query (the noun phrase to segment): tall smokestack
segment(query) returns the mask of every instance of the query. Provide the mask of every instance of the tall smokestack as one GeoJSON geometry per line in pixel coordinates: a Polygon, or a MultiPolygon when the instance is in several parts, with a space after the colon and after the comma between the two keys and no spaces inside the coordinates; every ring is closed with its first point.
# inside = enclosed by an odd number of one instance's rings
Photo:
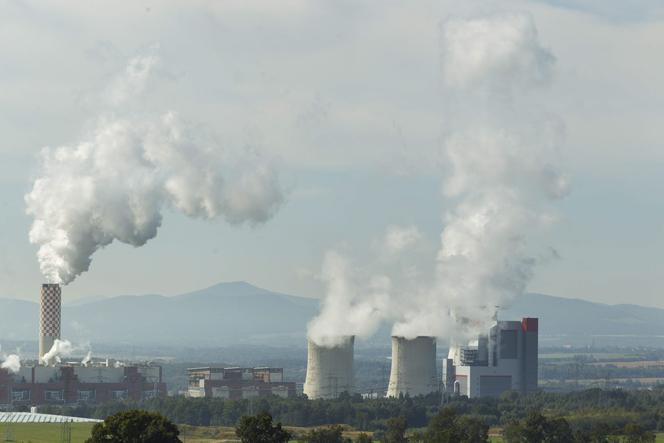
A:
{"type": "Polygon", "coordinates": [[[39,360],[50,350],[53,345],[55,340],[60,338],[61,312],[61,287],[57,284],[43,284],[41,288],[40,309],[39,340],[39,360]]]}
{"type": "Polygon", "coordinates": [[[353,363],[354,353],[354,336],[345,336],[340,344],[329,347],[320,346],[310,339],[308,341],[308,358],[306,378],[303,392],[311,399],[334,399],[344,392],[353,393],[354,387],[353,363]]]}
{"type": "Polygon", "coordinates": [[[387,395],[389,397],[397,397],[401,394],[410,396],[425,395],[439,390],[436,366],[436,342],[434,337],[422,336],[412,339],[407,339],[403,337],[392,336],[392,358],[390,378],[387,395]]]}

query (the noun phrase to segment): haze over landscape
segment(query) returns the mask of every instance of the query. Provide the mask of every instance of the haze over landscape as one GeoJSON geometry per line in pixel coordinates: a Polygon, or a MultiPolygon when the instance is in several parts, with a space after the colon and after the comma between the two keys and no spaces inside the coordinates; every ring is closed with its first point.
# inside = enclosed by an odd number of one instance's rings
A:
{"type": "Polygon", "coordinates": [[[664,57],[664,5],[661,1],[575,0],[258,0],[74,1],[0,0],[0,436],[16,441],[205,443],[651,443],[664,440],[664,173],[664,57]]]}

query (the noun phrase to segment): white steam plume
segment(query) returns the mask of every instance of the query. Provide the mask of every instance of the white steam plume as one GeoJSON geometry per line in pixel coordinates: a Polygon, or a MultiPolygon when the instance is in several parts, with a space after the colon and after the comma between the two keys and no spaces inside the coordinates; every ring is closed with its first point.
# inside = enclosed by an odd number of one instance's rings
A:
{"type": "Polygon", "coordinates": [[[536,260],[528,251],[528,235],[553,219],[548,213],[547,202],[565,196],[568,183],[559,168],[557,122],[539,116],[528,104],[524,92],[543,84],[551,75],[553,56],[539,45],[536,29],[530,15],[508,14],[483,18],[449,21],[443,27],[443,74],[449,94],[459,97],[472,111],[451,118],[445,145],[449,174],[444,186],[446,196],[458,204],[447,214],[437,261],[436,284],[415,295],[411,309],[406,309],[403,320],[394,325],[393,333],[406,336],[427,335],[467,337],[486,327],[494,313],[495,305],[503,306],[524,291],[532,276],[536,260]]]}
{"type": "Polygon", "coordinates": [[[50,366],[61,362],[62,358],[69,357],[72,353],[74,351],[74,347],[70,341],[66,340],[55,339],[53,344],[50,350],[41,357],[40,361],[46,365],[46,366],[50,366]]]}
{"type": "MultiPolygon", "coordinates": [[[[94,252],[116,240],[138,247],[155,237],[162,220],[162,210],[167,207],[174,208],[191,217],[213,219],[222,217],[233,224],[266,222],[277,210],[284,201],[276,170],[258,154],[235,155],[232,150],[221,148],[203,137],[174,112],[169,111],[157,118],[126,118],[113,114],[100,117],[93,132],[75,145],[44,149],[41,154],[41,173],[25,198],[28,214],[34,218],[30,233],[30,242],[39,245],[38,258],[41,270],[49,282],[67,284],[89,269],[94,252]]],[[[132,59],[126,71],[111,88],[110,103],[122,103],[142,91],[156,60],[151,57],[132,59]]]]}
{"type": "Polygon", "coordinates": [[[418,228],[415,226],[404,226],[390,225],[386,231],[384,241],[384,247],[386,252],[390,255],[396,255],[415,244],[421,239],[422,235],[418,228]]]}
{"type": "Polygon", "coordinates": [[[81,360],[81,364],[86,367],[87,367],[90,362],[92,359],[92,352],[90,349],[86,354],[84,358],[81,360]]]}
{"type": "MultiPolygon", "coordinates": [[[[407,269],[393,269],[378,299],[371,291],[353,281],[370,281],[352,275],[347,262],[336,255],[327,255],[323,275],[329,287],[320,314],[309,324],[309,337],[323,345],[326,338],[353,334],[367,336],[374,332],[381,321],[396,318],[392,334],[411,338],[422,335],[465,340],[485,329],[492,319],[496,306],[504,306],[524,291],[533,274],[537,260],[528,241],[531,234],[552,222],[549,203],[567,194],[568,182],[560,170],[559,144],[561,137],[560,123],[531,104],[537,92],[552,76],[554,56],[540,45],[532,18],[524,14],[501,14],[488,17],[449,20],[442,28],[442,65],[445,90],[445,157],[447,169],[444,182],[444,193],[450,209],[445,215],[440,247],[435,262],[434,277],[430,283],[413,284],[412,272],[407,269]]],[[[385,250],[404,255],[406,247],[419,239],[418,229],[389,228],[385,240],[385,250]]]]}
{"type": "Polygon", "coordinates": [[[342,255],[334,250],[326,253],[321,276],[327,287],[327,292],[322,302],[321,313],[308,324],[308,336],[319,345],[329,347],[341,344],[345,336],[351,335],[365,337],[371,335],[385,317],[388,309],[389,301],[390,279],[384,276],[375,276],[369,279],[367,284],[358,284],[349,261],[342,255]]]}
{"type": "Polygon", "coordinates": [[[7,354],[0,352],[0,368],[5,369],[11,373],[16,373],[20,371],[21,365],[20,360],[20,356],[16,354],[7,354]]]}

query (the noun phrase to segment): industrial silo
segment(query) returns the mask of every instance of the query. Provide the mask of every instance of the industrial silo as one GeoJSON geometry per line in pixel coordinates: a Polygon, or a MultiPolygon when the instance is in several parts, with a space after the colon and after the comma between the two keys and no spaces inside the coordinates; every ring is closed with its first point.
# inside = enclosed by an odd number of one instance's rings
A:
{"type": "Polygon", "coordinates": [[[407,339],[403,337],[392,336],[392,357],[390,378],[387,393],[387,397],[397,397],[401,394],[410,396],[425,395],[439,390],[436,366],[436,342],[434,337],[422,336],[412,339],[407,339]]]}
{"type": "Polygon", "coordinates": [[[343,392],[353,393],[354,387],[353,360],[354,356],[354,336],[340,337],[339,343],[331,346],[320,346],[310,339],[308,341],[308,358],[306,378],[303,391],[310,399],[322,398],[327,399],[337,398],[343,392]]]}

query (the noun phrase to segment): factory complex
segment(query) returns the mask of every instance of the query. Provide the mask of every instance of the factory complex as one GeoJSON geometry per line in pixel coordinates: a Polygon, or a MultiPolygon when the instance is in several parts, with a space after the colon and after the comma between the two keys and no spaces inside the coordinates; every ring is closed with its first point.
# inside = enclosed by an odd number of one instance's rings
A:
{"type": "Polygon", "coordinates": [[[160,366],[153,365],[109,366],[102,363],[94,363],[84,366],[79,363],[67,363],[54,366],[24,365],[16,374],[0,370],[0,405],[31,406],[53,404],[102,403],[107,401],[124,399],[139,400],[167,395],[166,386],[162,380],[162,371],[160,366]]]}
{"type": "Polygon", "coordinates": [[[188,397],[207,397],[237,400],[275,395],[284,398],[296,397],[296,383],[284,381],[283,368],[237,368],[202,367],[204,368],[188,368],[188,376],[189,384],[187,393],[188,397]]]}
{"type": "MultiPolygon", "coordinates": [[[[392,336],[390,380],[383,392],[389,397],[429,395],[435,393],[473,397],[498,396],[509,390],[530,394],[538,389],[538,318],[524,318],[520,321],[497,321],[490,329],[468,345],[451,346],[447,358],[442,359],[442,374],[438,371],[436,338],[430,336],[408,337],[392,336]]],[[[0,368],[0,408],[4,408],[58,404],[101,403],[113,400],[141,400],[165,396],[169,393],[162,377],[162,366],[149,363],[139,364],[93,360],[88,357],[81,362],[63,361],[59,354],[61,314],[61,290],[59,285],[44,284],[41,289],[39,325],[39,361],[27,362],[12,370],[0,368]]],[[[259,367],[201,367],[187,369],[188,385],[185,393],[188,397],[238,400],[274,396],[289,398],[297,396],[296,383],[285,380],[283,368],[259,367]]],[[[334,399],[345,393],[356,393],[354,378],[354,335],[331,337],[332,345],[322,346],[309,338],[306,377],[302,391],[311,399],[334,399]]]]}
{"type": "MultiPolygon", "coordinates": [[[[447,358],[443,359],[442,378],[438,373],[436,362],[436,341],[434,337],[423,336],[411,338],[393,336],[392,341],[391,369],[387,397],[415,396],[441,392],[446,395],[462,395],[470,397],[497,396],[509,390],[526,394],[536,391],[538,386],[538,318],[524,318],[520,321],[497,321],[486,334],[481,334],[473,345],[451,347],[447,358]]],[[[353,370],[354,336],[339,337],[334,346],[322,347],[310,340],[308,344],[308,361],[304,393],[311,399],[335,399],[343,392],[354,393],[353,370]]]]}

